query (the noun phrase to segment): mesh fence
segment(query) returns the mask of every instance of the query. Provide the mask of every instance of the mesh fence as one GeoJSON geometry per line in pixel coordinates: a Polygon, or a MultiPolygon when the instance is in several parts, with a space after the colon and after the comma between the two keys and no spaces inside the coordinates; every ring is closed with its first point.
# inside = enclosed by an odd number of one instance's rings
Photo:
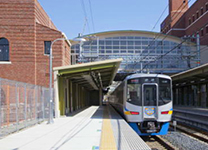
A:
{"type": "Polygon", "coordinates": [[[22,129],[33,125],[41,122],[48,118],[49,114],[49,88],[45,88],[40,86],[19,82],[4,79],[0,78],[0,138],[4,136],[22,129]]]}

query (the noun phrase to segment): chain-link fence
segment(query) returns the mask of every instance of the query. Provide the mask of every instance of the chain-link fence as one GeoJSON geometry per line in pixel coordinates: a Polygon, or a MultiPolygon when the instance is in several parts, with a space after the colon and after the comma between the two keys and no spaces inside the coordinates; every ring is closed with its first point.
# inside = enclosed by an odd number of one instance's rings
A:
{"type": "Polygon", "coordinates": [[[11,133],[32,125],[39,123],[43,121],[47,118],[48,118],[49,110],[49,88],[45,88],[40,86],[19,82],[9,80],[0,78],[0,138],[11,133]]]}

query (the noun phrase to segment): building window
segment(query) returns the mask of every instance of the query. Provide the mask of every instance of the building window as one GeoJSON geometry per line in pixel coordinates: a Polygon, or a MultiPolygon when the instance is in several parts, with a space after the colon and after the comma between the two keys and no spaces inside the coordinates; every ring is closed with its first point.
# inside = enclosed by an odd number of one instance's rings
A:
{"type": "Polygon", "coordinates": [[[191,25],[191,18],[189,18],[189,25],[191,25]]]}
{"type": "Polygon", "coordinates": [[[0,61],[9,61],[9,41],[5,38],[0,38],[0,61]]]}
{"type": "Polygon", "coordinates": [[[51,41],[44,41],[44,54],[49,55],[50,53],[50,51],[51,41]]]}
{"type": "Polygon", "coordinates": [[[193,14],[192,19],[194,23],[195,20],[195,16],[193,14]]]}
{"type": "Polygon", "coordinates": [[[208,33],[208,26],[206,26],[206,33],[208,33]]]}
{"type": "Polygon", "coordinates": [[[203,15],[204,11],[203,10],[203,6],[201,9],[201,15],[203,15]]]}
{"type": "Polygon", "coordinates": [[[208,11],[208,3],[206,3],[206,11],[208,11]]]}
{"type": "Polygon", "coordinates": [[[196,15],[197,20],[199,17],[199,12],[197,10],[196,15]]]}
{"type": "Polygon", "coordinates": [[[204,36],[204,31],[205,30],[201,29],[201,36],[204,36]]]}

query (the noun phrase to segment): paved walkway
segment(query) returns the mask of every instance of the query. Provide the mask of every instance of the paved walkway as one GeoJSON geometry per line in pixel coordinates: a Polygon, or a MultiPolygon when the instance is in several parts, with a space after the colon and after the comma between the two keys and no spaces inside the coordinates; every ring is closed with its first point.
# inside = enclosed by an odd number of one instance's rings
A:
{"type": "Polygon", "coordinates": [[[0,140],[0,150],[118,150],[151,150],[146,144],[120,116],[115,111],[111,106],[101,107],[92,106],[73,116],[55,119],[53,124],[48,125],[46,122],[32,127],[19,132],[8,136],[0,140]]]}
{"type": "Polygon", "coordinates": [[[87,109],[86,109],[75,116],[55,119],[53,124],[47,125],[49,124],[44,123],[19,132],[8,136],[0,141],[0,150],[91,150],[95,150],[99,147],[101,135],[103,111],[97,107],[93,106],[87,109]]]}

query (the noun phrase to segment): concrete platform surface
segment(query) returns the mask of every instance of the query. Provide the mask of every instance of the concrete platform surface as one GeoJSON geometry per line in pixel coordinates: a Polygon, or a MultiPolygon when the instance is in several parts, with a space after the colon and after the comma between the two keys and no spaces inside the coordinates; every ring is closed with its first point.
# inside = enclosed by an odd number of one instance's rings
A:
{"type": "Polygon", "coordinates": [[[19,132],[8,136],[0,140],[0,150],[90,150],[95,149],[99,147],[101,135],[102,121],[103,116],[102,111],[99,111],[98,107],[93,106],[88,108],[74,116],[55,119],[53,124],[48,125],[46,122],[32,127],[19,132]]]}
{"type": "Polygon", "coordinates": [[[21,131],[8,136],[0,140],[0,150],[151,150],[146,144],[133,130],[117,112],[110,106],[92,106],[76,114],[72,115],[68,117],[64,117],[55,119],[53,124],[47,124],[46,122],[21,131]]]}

